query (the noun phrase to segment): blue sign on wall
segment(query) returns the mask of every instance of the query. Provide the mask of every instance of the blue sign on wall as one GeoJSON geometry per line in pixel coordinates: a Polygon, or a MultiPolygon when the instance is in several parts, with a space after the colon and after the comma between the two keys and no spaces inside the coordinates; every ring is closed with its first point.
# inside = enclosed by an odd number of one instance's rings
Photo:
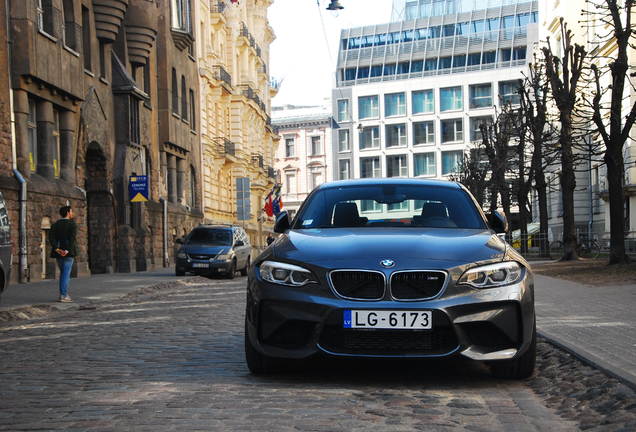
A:
{"type": "Polygon", "coordinates": [[[148,187],[148,181],[146,175],[142,175],[138,176],[129,176],[129,196],[130,202],[144,202],[148,201],[149,192],[148,187]]]}

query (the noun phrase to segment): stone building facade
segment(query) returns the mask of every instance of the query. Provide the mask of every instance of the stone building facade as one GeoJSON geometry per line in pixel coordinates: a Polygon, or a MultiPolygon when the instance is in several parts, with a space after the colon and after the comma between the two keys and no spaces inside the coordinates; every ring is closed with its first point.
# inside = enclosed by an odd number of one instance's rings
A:
{"type": "MultiPolygon", "coordinates": [[[[48,255],[47,237],[50,226],[58,217],[58,208],[67,203],[73,207],[79,225],[76,274],[140,271],[167,265],[174,255],[173,240],[202,220],[200,185],[200,146],[197,111],[198,99],[198,74],[194,49],[193,10],[188,0],[10,0],[9,22],[11,87],[13,96],[15,167],[27,181],[26,256],[29,271],[22,279],[31,281],[55,277],[56,267],[48,255]],[[128,192],[129,176],[148,175],[149,202],[131,204],[128,192]]],[[[19,184],[9,170],[2,169],[0,187],[8,201],[11,223],[17,240],[19,184]]],[[[14,252],[21,245],[14,241],[14,252]]]]}
{"type": "Polygon", "coordinates": [[[264,247],[267,233],[272,231],[272,223],[263,218],[262,209],[265,197],[273,187],[275,180],[273,160],[278,138],[272,127],[270,118],[271,100],[277,90],[268,77],[269,47],[275,36],[267,21],[267,9],[272,4],[270,0],[249,0],[233,3],[227,0],[213,0],[199,2],[200,20],[198,54],[201,85],[201,134],[203,157],[203,210],[206,223],[242,224],[248,233],[252,244],[257,248],[264,247]],[[241,217],[238,186],[242,179],[249,182],[249,193],[243,195],[243,199],[249,201],[249,211],[244,212],[245,220],[241,217]]]}

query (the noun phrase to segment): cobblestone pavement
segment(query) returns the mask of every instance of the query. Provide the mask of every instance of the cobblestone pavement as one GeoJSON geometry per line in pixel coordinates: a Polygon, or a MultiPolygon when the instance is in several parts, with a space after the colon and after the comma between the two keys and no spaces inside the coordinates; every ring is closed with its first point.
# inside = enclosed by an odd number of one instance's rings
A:
{"type": "Polygon", "coordinates": [[[406,431],[410,430],[527,431],[577,431],[576,423],[559,417],[546,401],[535,393],[528,382],[502,381],[491,378],[484,366],[463,360],[448,362],[313,362],[285,373],[264,378],[253,377],[248,372],[243,360],[243,320],[246,279],[226,281],[198,278],[101,305],[97,309],[69,311],[43,319],[0,325],[0,430],[124,430],[147,431],[184,430],[289,431],[406,431]]]}

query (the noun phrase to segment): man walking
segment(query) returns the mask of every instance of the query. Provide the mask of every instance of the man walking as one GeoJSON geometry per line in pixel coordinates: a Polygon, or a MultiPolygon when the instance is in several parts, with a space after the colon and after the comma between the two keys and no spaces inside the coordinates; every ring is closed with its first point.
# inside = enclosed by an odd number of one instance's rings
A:
{"type": "Polygon", "coordinates": [[[59,211],[61,219],[54,223],[50,230],[49,237],[49,241],[52,248],[51,257],[56,258],[60,273],[59,286],[60,296],[58,301],[63,302],[73,302],[68,294],[68,290],[74,258],[77,254],[76,247],[76,238],[77,226],[73,220],[73,212],[70,206],[62,206],[59,211]]]}

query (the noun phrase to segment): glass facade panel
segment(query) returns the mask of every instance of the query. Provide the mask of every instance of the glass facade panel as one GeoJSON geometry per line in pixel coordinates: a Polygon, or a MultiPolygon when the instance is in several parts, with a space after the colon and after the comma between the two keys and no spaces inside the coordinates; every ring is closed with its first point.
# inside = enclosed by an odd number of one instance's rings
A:
{"type": "Polygon", "coordinates": [[[349,100],[345,99],[341,100],[338,100],[338,121],[341,122],[350,121],[349,106],[349,100]]]}
{"type": "Polygon", "coordinates": [[[387,169],[387,177],[408,177],[407,155],[391,155],[386,157],[387,169]]]}
{"type": "Polygon", "coordinates": [[[376,178],[381,177],[381,172],[380,159],[377,155],[376,157],[368,157],[360,158],[360,178],[376,178]]]}
{"type": "Polygon", "coordinates": [[[461,118],[456,119],[447,119],[441,121],[441,125],[442,143],[457,142],[463,141],[463,122],[461,118]]]}
{"type": "Polygon", "coordinates": [[[444,88],[440,89],[440,110],[443,111],[459,110],[463,109],[463,96],[462,87],[452,87],[450,88],[444,88]]]}
{"type": "Polygon", "coordinates": [[[386,125],[386,147],[405,146],[407,145],[407,141],[406,124],[392,124],[390,125],[386,125]]]}
{"type": "Polygon", "coordinates": [[[463,151],[446,151],[442,153],[442,175],[447,175],[456,172],[463,160],[463,151]]]}
{"type": "Polygon", "coordinates": [[[431,153],[415,154],[414,157],[414,176],[436,176],[436,152],[429,152],[431,153]]]}
{"type": "Polygon", "coordinates": [[[413,122],[413,145],[431,144],[435,144],[435,140],[434,121],[425,121],[423,122],[413,122]]]}
{"type": "Polygon", "coordinates": [[[424,90],[420,91],[414,91],[412,94],[412,114],[426,113],[430,113],[434,112],[434,97],[433,90],[424,90]]]}
{"type": "Polygon", "coordinates": [[[499,82],[499,92],[500,102],[503,104],[510,104],[515,105],[520,103],[520,96],[518,91],[520,84],[520,80],[512,80],[514,81],[499,82]]]}
{"type": "Polygon", "coordinates": [[[471,85],[469,88],[469,99],[470,97],[469,106],[471,109],[475,108],[479,108],[488,107],[492,106],[492,86],[489,82],[485,84],[481,84],[471,85]]]}
{"type": "Polygon", "coordinates": [[[395,93],[393,94],[386,94],[384,98],[385,102],[385,117],[396,116],[406,116],[406,102],[404,93],[395,93]]]}
{"type": "Polygon", "coordinates": [[[338,132],[338,146],[339,152],[345,152],[350,151],[350,133],[348,129],[340,129],[338,132]]]}
{"type": "Polygon", "coordinates": [[[359,119],[374,118],[379,118],[379,105],[378,96],[376,95],[374,96],[369,96],[359,97],[358,101],[359,115],[359,119]]]}
{"type": "Polygon", "coordinates": [[[371,127],[365,127],[360,131],[359,136],[359,146],[360,150],[375,148],[380,148],[379,126],[373,126],[371,127]]]}

